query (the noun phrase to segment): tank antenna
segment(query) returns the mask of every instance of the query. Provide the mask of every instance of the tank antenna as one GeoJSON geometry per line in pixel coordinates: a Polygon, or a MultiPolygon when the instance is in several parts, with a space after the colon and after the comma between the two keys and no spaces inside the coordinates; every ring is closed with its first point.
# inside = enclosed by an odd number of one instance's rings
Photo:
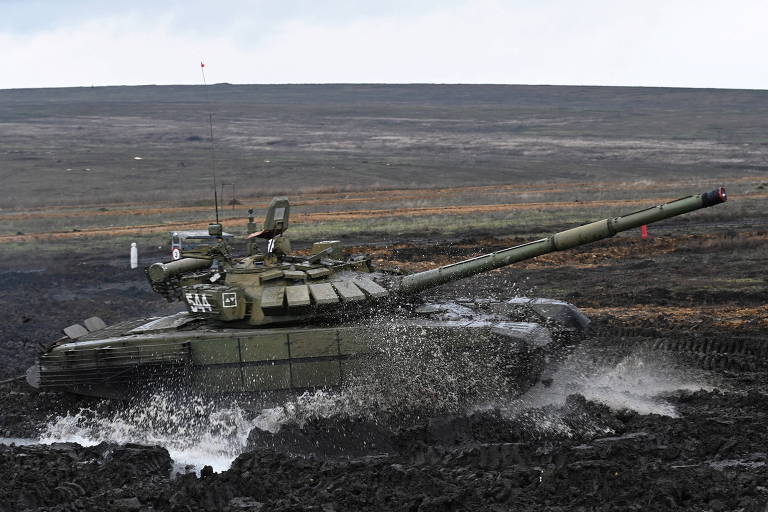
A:
{"type": "Polygon", "coordinates": [[[204,71],[205,65],[201,60],[200,65],[206,102],[208,104],[209,110],[208,116],[209,118],[210,140],[211,168],[213,180],[214,201],[215,211],[215,220],[216,224],[219,224],[218,200],[215,160],[215,150],[213,124],[213,113],[211,109],[211,105],[207,89],[207,85],[204,71]]]}

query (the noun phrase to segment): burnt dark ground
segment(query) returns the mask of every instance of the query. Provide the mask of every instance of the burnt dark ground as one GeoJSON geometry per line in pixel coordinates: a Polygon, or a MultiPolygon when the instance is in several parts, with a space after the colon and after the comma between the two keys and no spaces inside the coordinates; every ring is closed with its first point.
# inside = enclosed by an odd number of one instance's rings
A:
{"type": "MultiPolygon", "coordinates": [[[[495,408],[468,414],[384,422],[339,416],[309,420],[305,425],[286,424],[276,435],[254,430],[248,451],[237,458],[229,471],[169,478],[171,462],[165,449],[129,445],[0,447],[0,471],[7,476],[0,484],[0,510],[674,510],[764,510],[768,501],[768,430],[768,396],[764,261],[765,231],[719,231],[714,234],[656,238],[648,242],[625,236],[564,254],[565,261],[551,260],[493,273],[473,281],[471,295],[508,297],[512,290],[566,299],[595,311],[595,330],[587,341],[591,356],[610,364],[637,350],[663,355],[679,371],[703,370],[711,391],[667,391],[662,398],[677,409],[678,418],[611,408],[574,393],[563,406],[520,404],[516,414],[495,408]],[[643,310],[643,305],[691,309],[684,317],[656,314],[618,318],[611,307],[643,310]],[[718,320],[717,310],[744,310],[746,315],[718,320]],[[556,421],[559,429],[542,429],[542,423],[556,421]]],[[[30,362],[36,342],[56,338],[58,327],[98,313],[111,322],[168,306],[148,292],[140,276],[107,258],[60,257],[23,262],[5,276],[2,300],[6,309],[4,367],[7,376],[30,362]]],[[[47,393],[38,395],[16,387],[2,390],[2,428],[6,436],[32,436],[49,415],[90,405],[91,401],[47,393]]],[[[462,257],[504,246],[508,241],[468,238],[445,244],[415,244],[394,249],[393,256],[401,266],[462,257]]],[[[456,284],[434,293],[434,298],[468,294],[467,287],[456,284]]]]}

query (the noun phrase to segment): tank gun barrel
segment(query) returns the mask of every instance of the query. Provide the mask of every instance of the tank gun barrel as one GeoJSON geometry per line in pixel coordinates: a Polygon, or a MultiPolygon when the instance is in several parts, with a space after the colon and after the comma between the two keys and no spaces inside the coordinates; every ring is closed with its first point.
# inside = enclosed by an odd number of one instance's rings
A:
{"type": "Polygon", "coordinates": [[[148,275],[151,281],[158,283],[163,281],[171,277],[185,272],[189,272],[205,268],[211,265],[211,261],[207,259],[189,258],[183,258],[172,262],[164,263],[153,263],[148,269],[148,275]]]}
{"type": "Polygon", "coordinates": [[[445,266],[406,276],[401,281],[399,291],[407,293],[417,292],[452,281],[468,277],[552,252],[565,250],[613,236],[617,233],[703,208],[719,204],[727,200],[726,190],[722,187],[710,192],[686,197],[617,217],[608,218],[557,233],[549,237],[505,249],[445,266]]]}

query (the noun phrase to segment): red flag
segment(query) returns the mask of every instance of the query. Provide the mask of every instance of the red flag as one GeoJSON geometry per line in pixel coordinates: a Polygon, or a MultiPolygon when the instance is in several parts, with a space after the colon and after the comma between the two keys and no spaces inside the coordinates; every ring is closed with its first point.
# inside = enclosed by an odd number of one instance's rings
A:
{"type": "Polygon", "coordinates": [[[648,237],[648,232],[647,225],[642,225],[641,228],[641,235],[642,239],[647,239],[648,237]]]}
{"type": "Polygon", "coordinates": [[[205,65],[202,61],[200,64],[201,68],[205,67],[205,65]]]}

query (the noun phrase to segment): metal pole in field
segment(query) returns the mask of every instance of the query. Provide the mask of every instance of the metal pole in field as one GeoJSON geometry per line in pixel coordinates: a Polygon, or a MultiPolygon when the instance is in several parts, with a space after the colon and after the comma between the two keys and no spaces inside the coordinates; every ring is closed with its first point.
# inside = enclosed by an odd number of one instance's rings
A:
{"type": "Polygon", "coordinates": [[[134,269],[138,267],[138,255],[137,244],[134,242],[131,243],[130,254],[130,269],[134,269]]]}

